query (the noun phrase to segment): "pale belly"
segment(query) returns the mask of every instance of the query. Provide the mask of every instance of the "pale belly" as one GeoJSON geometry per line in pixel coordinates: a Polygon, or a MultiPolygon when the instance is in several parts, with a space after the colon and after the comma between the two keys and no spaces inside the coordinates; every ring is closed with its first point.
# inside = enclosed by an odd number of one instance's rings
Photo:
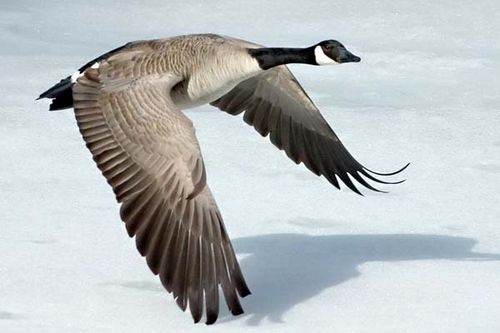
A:
{"type": "Polygon", "coordinates": [[[255,60],[251,60],[241,63],[233,63],[229,61],[223,66],[213,66],[210,68],[198,71],[191,75],[189,79],[183,81],[174,87],[171,92],[172,99],[177,106],[182,109],[192,108],[212,102],[218,99],[230,91],[240,83],[245,80],[256,75],[262,71],[255,60]]]}
{"type": "Polygon", "coordinates": [[[209,87],[212,89],[208,89],[205,86],[204,89],[189,89],[192,87],[186,87],[181,84],[173,89],[171,93],[172,98],[177,107],[181,109],[187,109],[197,107],[202,105],[207,104],[216,100],[224,95],[234,88],[239,82],[240,81],[229,83],[220,86],[214,87],[209,87]]]}

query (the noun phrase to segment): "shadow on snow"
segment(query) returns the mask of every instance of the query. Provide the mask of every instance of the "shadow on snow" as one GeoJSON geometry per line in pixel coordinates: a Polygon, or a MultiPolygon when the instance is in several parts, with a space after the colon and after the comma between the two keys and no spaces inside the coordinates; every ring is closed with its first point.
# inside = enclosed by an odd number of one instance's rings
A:
{"type": "Polygon", "coordinates": [[[253,294],[243,299],[244,317],[233,317],[228,314],[219,321],[240,320],[246,316],[248,325],[258,325],[264,317],[275,322],[281,322],[282,315],[294,306],[318,294],[325,289],[342,283],[359,275],[358,266],[368,262],[382,262],[420,260],[446,260],[467,261],[500,260],[500,254],[475,253],[471,250],[477,241],[469,238],[423,234],[335,235],[313,236],[301,234],[272,234],[234,239],[233,243],[238,253],[248,255],[240,261],[243,272],[253,294]]]}

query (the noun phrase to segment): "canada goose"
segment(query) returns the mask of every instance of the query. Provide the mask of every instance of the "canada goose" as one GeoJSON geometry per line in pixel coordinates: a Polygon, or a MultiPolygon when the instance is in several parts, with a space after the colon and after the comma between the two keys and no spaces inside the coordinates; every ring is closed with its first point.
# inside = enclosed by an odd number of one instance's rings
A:
{"type": "Polygon", "coordinates": [[[159,275],[162,283],[183,311],[189,306],[194,321],[199,322],[205,309],[207,325],[216,322],[219,310],[219,284],[232,315],[243,313],[239,298],[251,294],[241,272],[220,213],[206,182],[205,168],[193,124],[180,110],[208,103],[232,115],[244,113],[244,121],[253,126],[263,136],[270,135],[271,142],[297,164],[301,162],[316,175],[322,175],[338,189],[337,177],[356,193],[360,193],[347,174],[369,189],[375,190],[362,176],[379,183],[390,183],[378,179],[373,175],[386,176],[401,172],[405,167],[393,173],[381,174],[366,169],[351,156],[292,74],[284,64],[295,63],[318,65],[359,62],[360,58],[352,54],[339,41],[327,40],[306,48],[268,48],[238,39],[211,34],[201,34],[146,41],[132,42],[111,51],[85,64],[74,74],[62,80],[38,97],[53,99],[49,110],[59,110],[73,107],[79,129],[97,165],[114,191],[117,201],[121,204],[120,215],[131,238],[135,235],[137,248],[155,275],[159,275]]]}

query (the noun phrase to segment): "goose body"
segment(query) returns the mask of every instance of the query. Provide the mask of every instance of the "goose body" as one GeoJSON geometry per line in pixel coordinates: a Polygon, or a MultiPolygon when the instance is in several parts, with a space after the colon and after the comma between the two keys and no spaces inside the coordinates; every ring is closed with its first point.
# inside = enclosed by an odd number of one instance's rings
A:
{"type": "Polygon", "coordinates": [[[348,175],[367,188],[375,190],[365,179],[385,183],[373,175],[393,175],[374,173],[364,167],[350,155],[308,96],[285,65],[292,62],[318,65],[360,61],[335,40],[324,41],[307,48],[269,48],[234,38],[210,34],[202,34],[128,43],[91,61],[39,96],[52,99],[51,111],[73,107],[79,129],[95,161],[121,204],[120,215],[131,237],[135,236],[138,251],[145,257],[153,273],[159,275],[162,283],[183,310],[188,307],[196,323],[205,313],[207,325],[216,322],[219,310],[219,286],[233,315],[243,313],[239,300],[250,293],[242,274],[214,198],[208,188],[205,167],[192,123],[181,110],[208,103],[232,115],[244,113],[243,119],[263,136],[269,136],[272,143],[287,154],[296,163],[302,163],[315,174],[323,176],[338,188],[338,178],[354,191],[359,192],[348,175]]]}

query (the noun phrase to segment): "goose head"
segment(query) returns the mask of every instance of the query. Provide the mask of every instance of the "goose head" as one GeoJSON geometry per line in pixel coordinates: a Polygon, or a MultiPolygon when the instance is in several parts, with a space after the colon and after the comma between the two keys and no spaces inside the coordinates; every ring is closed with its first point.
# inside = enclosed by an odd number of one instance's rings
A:
{"type": "Polygon", "coordinates": [[[350,52],[339,42],[335,40],[326,40],[319,43],[314,46],[314,55],[315,61],[317,65],[327,65],[344,63],[353,62],[360,62],[361,58],[355,55],[350,52]]]}

